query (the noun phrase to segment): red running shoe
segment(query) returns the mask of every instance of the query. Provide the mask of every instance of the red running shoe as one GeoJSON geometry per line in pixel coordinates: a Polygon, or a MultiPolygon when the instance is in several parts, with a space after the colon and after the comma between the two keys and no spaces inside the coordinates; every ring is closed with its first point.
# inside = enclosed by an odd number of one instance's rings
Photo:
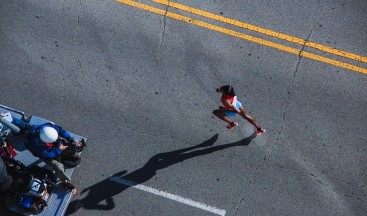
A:
{"type": "Polygon", "coordinates": [[[257,131],[255,133],[257,136],[260,135],[265,132],[265,129],[261,128],[257,129],[257,131]]]}
{"type": "Polygon", "coordinates": [[[231,122],[228,126],[227,124],[227,129],[231,130],[235,127],[238,126],[238,123],[234,122],[231,122]]]}

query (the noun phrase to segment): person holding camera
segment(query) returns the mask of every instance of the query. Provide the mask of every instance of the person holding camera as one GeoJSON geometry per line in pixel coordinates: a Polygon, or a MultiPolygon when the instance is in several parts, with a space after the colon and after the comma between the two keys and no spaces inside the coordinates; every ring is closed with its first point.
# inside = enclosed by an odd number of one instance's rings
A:
{"type": "Polygon", "coordinates": [[[61,160],[63,156],[74,157],[78,159],[79,155],[77,155],[70,145],[66,145],[73,142],[80,146],[80,141],[75,140],[68,131],[64,130],[61,126],[50,123],[46,123],[41,125],[33,126],[32,127],[25,140],[26,147],[34,156],[38,157],[55,170],[57,176],[61,181],[66,188],[70,190],[75,189],[74,183],[73,185],[69,176],[65,173],[65,169],[64,165],[61,160]],[[60,141],[61,139],[66,141],[62,142],[60,141]]]}

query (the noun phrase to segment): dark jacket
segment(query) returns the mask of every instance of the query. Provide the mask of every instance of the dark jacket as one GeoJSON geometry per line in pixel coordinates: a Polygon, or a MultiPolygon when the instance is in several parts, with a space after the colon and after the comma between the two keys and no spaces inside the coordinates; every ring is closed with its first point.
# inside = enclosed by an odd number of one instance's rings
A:
{"type": "Polygon", "coordinates": [[[1,193],[7,190],[11,185],[13,181],[12,177],[8,175],[7,171],[6,166],[2,158],[0,160],[0,193],[1,193]]]}
{"type": "Polygon", "coordinates": [[[58,136],[60,137],[67,138],[72,138],[70,133],[59,126],[51,123],[45,123],[45,124],[34,126],[32,126],[30,134],[29,133],[26,139],[27,139],[26,146],[30,152],[32,152],[33,155],[42,159],[51,159],[49,160],[55,159],[61,155],[62,151],[56,144],[52,147],[47,146],[45,143],[40,140],[40,129],[46,126],[52,127],[58,132],[58,136]]]}

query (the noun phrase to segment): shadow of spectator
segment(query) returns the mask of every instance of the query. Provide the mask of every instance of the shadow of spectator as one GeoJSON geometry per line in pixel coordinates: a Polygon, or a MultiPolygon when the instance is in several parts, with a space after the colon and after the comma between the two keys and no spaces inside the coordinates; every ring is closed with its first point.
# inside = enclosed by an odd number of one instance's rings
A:
{"type": "Polygon", "coordinates": [[[69,215],[81,208],[89,209],[110,210],[114,208],[115,204],[112,197],[122,192],[129,187],[143,183],[149,180],[157,174],[155,173],[159,170],[191,158],[208,154],[218,151],[237,146],[245,146],[250,144],[250,142],[257,136],[254,134],[237,142],[210,147],[216,142],[219,134],[213,135],[213,137],[198,145],[163,153],[157,154],[150,158],[148,162],[144,166],[139,169],[127,174],[126,170],[117,173],[112,176],[115,178],[121,178],[133,183],[128,186],[111,181],[110,177],[102,181],[83,190],[81,194],[88,192],[87,196],[82,199],[78,199],[71,202],[67,210],[66,215],[69,215]]]}

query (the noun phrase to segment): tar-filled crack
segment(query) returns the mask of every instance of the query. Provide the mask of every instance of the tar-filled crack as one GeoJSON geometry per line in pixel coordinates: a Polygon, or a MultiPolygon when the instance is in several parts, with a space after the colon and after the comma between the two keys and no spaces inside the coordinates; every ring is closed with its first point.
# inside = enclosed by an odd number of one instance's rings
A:
{"type": "Polygon", "coordinates": [[[291,100],[291,93],[293,90],[294,86],[294,82],[298,73],[302,58],[302,53],[305,47],[305,46],[312,34],[314,28],[313,26],[298,54],[298,60],[296,66],[296,67],[293,73],[293,77],[289,88],[285,107],[283,113],[281,125],[276,138],[273,145],[269,147],[262,161],[258,164],[254,170],[253,176],[251,180],[250,179],[246,185],[245,189],[242,194],[235,209],[235,211],[233,215],[234,216],[236,215],[242,203],[245,199],[247,191],[253,181],[254,182],[256,179],[256,175],[258,170],[265,162],[272,149],[276,146],[281,135],[283,130],[284,124],[286,120],[290,102],[291,100]]]}
{"type": "Polygon", "coordinates": [[[161,138],[162,136],[162,135],[173,139],[183,143],[185,143],[189,145],[196,145],[198,144],[188,142],[188,141],[178,138],[172,135],[167,134],[163,132],[158,133],[160,134],[155,134],[148,131],[138,130],[137,127],[131,126],[134,125],[132,121],[129,121],[125,115],[123,114],[121,114],[122,117],[125,123],[127,129],[138,134],[141,134],[153,137],[154,138],[161,138]]]}
{"type": "Polygon", "coordinates": [[[159,61],[159,57],[163,49],[164,39],[165,38],[166,24],[168,10],[168,6],[165,7],[165,12],[163,16],[163,27],[161,39],[160,43],[159,50],[157,58],[157,61],[159,61]]]}
{"type": "Polygon", "coordinates": [[[300,65],[303,57],[302,54],[306,46],[305,46],[312,34],[314,27],[312,27],[310,32],[304,42],[298,54],[298,60],[296,66],[296,67],[293,73],[293,77],[289,88],[287,92],[287,97],[286,101],[285,106],[282,117],[282,120],[279,131],[278,130],[277,136],[273,144],[268,149],[265,155],[263,160],[265,161],[268,155],[271,151],[278,143],[280,137],[282,133],[285,121],[286,121],[288,112],[289,106],[291,99],[292,93],[294,88],[294,84],[297,74],[298,74],[300,65]]]}
{"type": "MultiPolygon", "coordinates": [[[[81,0],[79,0],[79,13],[77,17],[77,22],[74,28],[74,29],[73,33],[72,38],[75,43],[75,39],[77,32],[77,30],[79,26],[80,22],[80,16],[82,12],[82,8],[83,8],[81,0]]],[[[78,63],[78,65],[80,69],[83,79],[84,77],[84,71],[82,66],[82,62],[80,60],[80,53],[78,47],[79,46],[75,46],[76,52],[76,59],[78,63]]]]}
{"type": "MultiPolygon", "coordinates": [[[[153,133],[148,131],[139,130],[138,128],[139,128],[138,126],[134,126],[135,121],[131,121],[122,113],[121,112],[121,116],[125,125],[126,129],[127,129],[135,133],[150,136],[154,138],[161,138],[162,136],[162,135],[186,144],[191,145],[196,145],[198,144],[188,142],[188,141],[178,138],[172,135],[161,132],[158,134],[153,133]]],[[[123,109],[123,106],[120,108],[123,109]]]]}
{"type": "Polygon", "coordinates": [[[347,198],[351,198],[356,199],[360,201],[365,201],[365,199],[358,197],[354,195],[346,194],[342,195],[347,198]]]}

